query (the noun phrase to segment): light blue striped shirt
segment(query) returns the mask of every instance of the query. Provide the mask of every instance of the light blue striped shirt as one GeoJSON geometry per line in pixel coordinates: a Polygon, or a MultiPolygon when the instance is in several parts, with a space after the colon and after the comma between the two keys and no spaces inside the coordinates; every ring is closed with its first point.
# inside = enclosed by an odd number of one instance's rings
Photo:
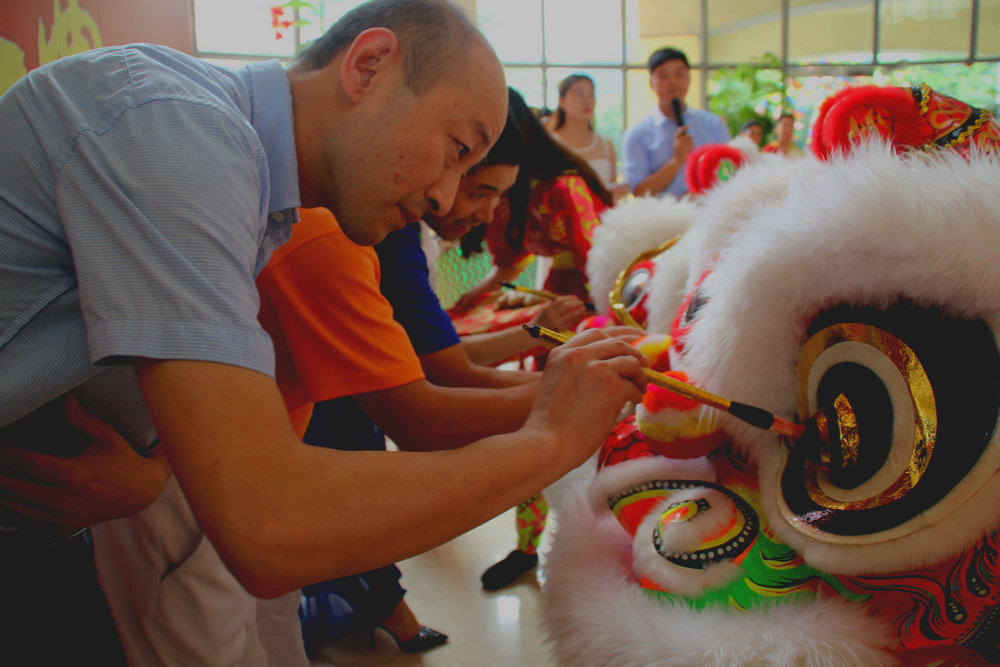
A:
{"type": "Polygon", "coordinates": [[[254,279],[274,248],[287,240],[300,203],[289,82],[277,60],[234,70],[214,66],[162,46],[132,45],[95,50],[62,59],[31,72],[0,97],[0,396],[0,425],[6,424],[101,371],[101,365],[125,361],[134,356],[215,361],[273,374],[274,356],[271,341],[257,323],[258,302],[254,279]]]}
{"type": "MultiPolygon", "coordinates": [[[[628,129],[623,137],[623,163],[626,182],[634,189],[637,184],[664,165],[674,156],[673,142],[678,126],[677,122],[667,116],[657,107],[652,113],[635,126],[628,129]]],[[[706,144],[727,142],[732,138],[727,124],[719,117],[702,109],[686,108],[684,112],[684,120],[696,148],[706,144]]],[[[684,171],[682,167],[664,192],[679,197],[687,192],[684,171]]]]}

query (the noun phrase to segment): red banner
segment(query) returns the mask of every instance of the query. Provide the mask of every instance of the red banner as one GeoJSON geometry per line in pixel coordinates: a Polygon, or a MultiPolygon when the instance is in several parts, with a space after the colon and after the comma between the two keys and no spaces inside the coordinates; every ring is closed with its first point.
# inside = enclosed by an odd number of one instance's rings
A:
{"type": "Polygon", "coordinates": [[[4,4],[0,12],[0,93],[29,70],[62,57],[94,48],[134,42],[148,42],[165,45],[191,54],[193,50],[193,25],[190,0],[20,0],[4,4]]]}

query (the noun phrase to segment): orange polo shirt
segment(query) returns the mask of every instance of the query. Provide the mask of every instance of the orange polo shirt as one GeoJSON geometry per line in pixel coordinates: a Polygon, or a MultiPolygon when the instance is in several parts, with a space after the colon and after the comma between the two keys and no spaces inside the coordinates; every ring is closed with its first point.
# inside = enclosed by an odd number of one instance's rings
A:
{"type": "Polygon", "coordinates": [[[379,289],[380,268],[374,248],[356,245],[346,237],[330,211],[324,208],[300,209],[301,219],[294,225],[291,240],[276,250],[256,281],[261,300],[258,319],[274,343],[276,355],[276,378],[297,434],[301,437],[305,432],[315,402],[400,386],[425,377],[420,362],[404,330],[392,317],[392,308],[379,289]]]}

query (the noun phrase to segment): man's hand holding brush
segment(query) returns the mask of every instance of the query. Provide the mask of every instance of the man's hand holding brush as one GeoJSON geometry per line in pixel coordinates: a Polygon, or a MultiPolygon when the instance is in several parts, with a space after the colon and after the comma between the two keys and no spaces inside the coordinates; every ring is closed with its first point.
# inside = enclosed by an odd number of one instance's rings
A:
{"type": "Polygon", "coordinates": [[[546,440],[555,435],[555,465],[565,465],[567,456],[574,467],[585,461],[600,445],[609,433],[626,402],[640,403],[648,381],[643,370],[649,363],[638,350],[621,339],[611,337],[599,330],[587,330],[551,352],[541,379],[537,397],[524,429],[537,431],[539,439],[546,440]]]}

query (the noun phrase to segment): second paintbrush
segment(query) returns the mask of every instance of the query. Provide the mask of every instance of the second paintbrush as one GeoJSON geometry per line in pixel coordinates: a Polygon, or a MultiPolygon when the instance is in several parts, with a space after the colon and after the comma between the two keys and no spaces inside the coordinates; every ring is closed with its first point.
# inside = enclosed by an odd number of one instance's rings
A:
{"type": "MultiPolygon", "coordinates": [[[[549,300],[553,300],[559,297],[557,294],[543,290],[539,290],[518,285],[507,281],[502,282],[502,286],[511,290],[534,295],[549,300]]],[[[596,308],[594,304],[590,302],[584,302],[585,307],[588,311],[595,312],[596,308]]]]}

